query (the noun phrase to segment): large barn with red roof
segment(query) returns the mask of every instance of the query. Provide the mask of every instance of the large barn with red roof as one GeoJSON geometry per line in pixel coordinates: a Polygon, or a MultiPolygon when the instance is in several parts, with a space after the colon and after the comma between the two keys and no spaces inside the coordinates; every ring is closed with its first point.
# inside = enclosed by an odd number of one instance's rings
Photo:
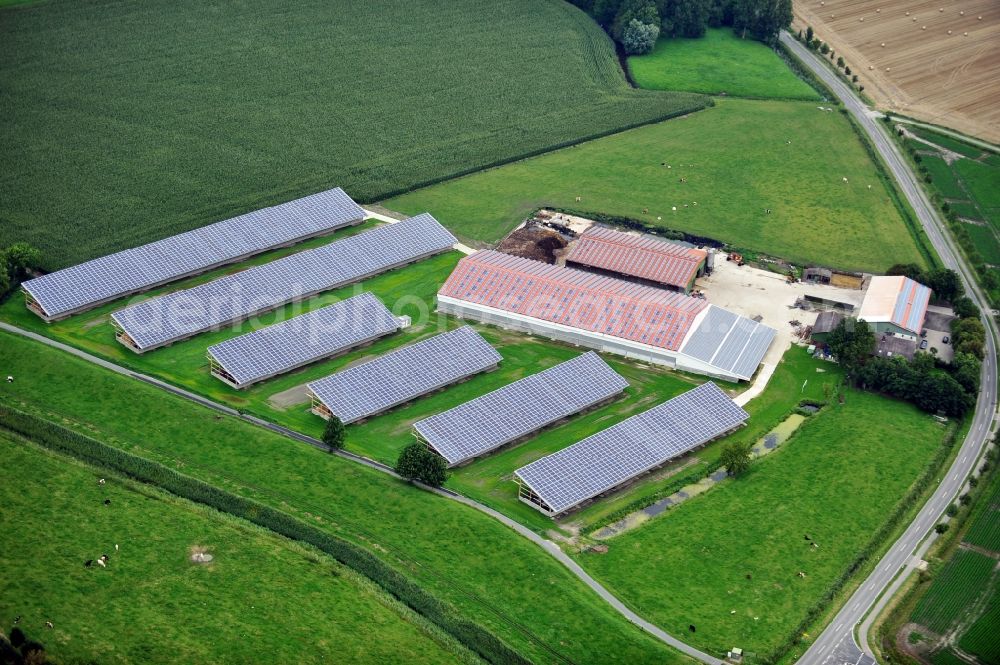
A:
{"type": "Polygon", "coordinates": [[[731,381],[751,379],[776,334],[774,329],[700,300],[680,293],[486,250],[464,257],[438,293],[438,308],[441,312],[688,371],[731,381]]]}

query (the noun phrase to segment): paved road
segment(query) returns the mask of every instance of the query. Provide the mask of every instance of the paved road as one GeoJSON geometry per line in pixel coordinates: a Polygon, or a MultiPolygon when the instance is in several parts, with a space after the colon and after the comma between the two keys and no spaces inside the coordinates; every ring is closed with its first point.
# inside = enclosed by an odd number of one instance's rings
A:
{"type": "MultiPolygon", "coordinates": [[[[912,571],[936,534],[930,533],[944,511],[963,487],[987,441],[997,406],[997,388],[996,327],[991,317],[984,315],[983,321],[988,331],[981,388],[970,430],[945,478],[909,526],[800,660],[805,665],[869,664],[876,662],[868,647],[867,632],[873,619],[892,595],[883,591],[895,591],[912,571]],[[855,643],[854,629],[871,610],[875,610],[861,627],[860,633],[863,650],[855,643]]],[[[868,135],[913,208],[919,221],[943,263],[960,274],[968,292],[986,314],[991,311],[987,300],[978,286],[932,205],[884,126],[859,99],[852,89],[838,77],[816,56],[787,33],[782,33],[781,39],[837,96],[868,135]]]]}
{"type": "MultiPolygon", "coordinates": [[[[630,622],[672,647],[707,665],[724,665],[722,661],[693,647],[674,637],[632,611],[585,571],[555,543],[542,537],[528,528],[496,511],[465,496],[444,488],[437,488],[415,483],[421,488],[475,509],[495,519],[536,544],[558,561],[630,622]]],[[[79,358],[124,376],[136,379],[224,414],[239,418],[287,437],[337,455],[400,479],[399,475],[389,466],[368,458],[341,450],[330,451],[327,445],[316,439],[295,431],[240,412],[225,405],[144,374],[129,369],[39,334],[0,321],[0,329],[22,336],[71,354],[79,358]]]]}

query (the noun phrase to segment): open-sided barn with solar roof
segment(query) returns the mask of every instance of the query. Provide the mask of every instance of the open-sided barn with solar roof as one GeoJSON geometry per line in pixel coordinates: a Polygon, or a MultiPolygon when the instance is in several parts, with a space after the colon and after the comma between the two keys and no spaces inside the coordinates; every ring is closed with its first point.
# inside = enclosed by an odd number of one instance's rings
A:
{"type": "Polygon", "coordinates": [[[339,354],[395,332],[403,326],[403,322],[395,316],[371,293],[363,293],[353,297],[259,330],[232,338],[208,348],[207,354],[212,374],[232,387],[241,389],[260,381],[339,354]]]}
{"type": "Polygon", "coordinates": [[[291,245],[312,237],[323,235],[363,221],[366,213],[342,189],[336,188],[222,221],[138,247],[119,252],[26,281],[22,285],[28,308],[49,322],[67,317],[116,299],[232,263],[274,248],[291,245]]]}
{"type": "Polygon", "coordinates": [[[580,505],[711,441],[741,426],[750,416],[713,383],[708,382],[645,412],[633,416],[555,453],[539,459],[515,471],[515,479],[520,484],[519,496],[522,501],[549,515],[557,515],[580,505]]]}
{"type": "Polygon", "coordinates": [[[439,414],[414,423],[414,432],[452,466],[465,462],[520,439],[569,416],[599,404],[621,393],[628,385],[627,381],[610,368],[595,352],[591,351],[536,374],[529,376],[439,414]]]}
{"type": "Polygon", "coordinates": [[[565,261],[568,267],[579,267],[632,278],[648,284],[690,293],[697,277],[704,272],[708,255],[705,250],[670,242],[647,235],[622,232],[598,225],[593,225],[571,244],[565,261]]]}
{"type": "Polygon", "coordinates": [[[688,371],[732,381],[750,379],[766,353],[776,332],[772,328],[686,295],[569,268],[561,267],[487,250],[463,258],[438,293],[438,308],[441,312],[688,371]]]}
{"type": "Polygon", "coordinates": [[[304,251],[193,287],[140,302],[113,313],[112,318],[118,340],[132,350],[140,353],[166,345],[206,331],[220,329],[250,317],[321,292],[338,288],[451,249],[457,240],[430,215],[425,213],[398,223],[385,225],[314,249],[304,251]]]}
{"type": "Polygon", "coordinates": [[[931,296],[930,288],[904,276],[873,276],[870,281],[857,318],[869,323],[875,332],[892,334],[915,339],[921,335],[931,296]]]}
{"type": "Polygon", "coordinates": [[[502,359],[499,353],[471,327],[465,326],[450,332],[443,333],[393,351],[368,362],[349,368],[325,378],[308,384],[314,414],[326,418],[335,415],[344,423],[352,423],[367,418],[474,375],[495,368],[502,359]]]}

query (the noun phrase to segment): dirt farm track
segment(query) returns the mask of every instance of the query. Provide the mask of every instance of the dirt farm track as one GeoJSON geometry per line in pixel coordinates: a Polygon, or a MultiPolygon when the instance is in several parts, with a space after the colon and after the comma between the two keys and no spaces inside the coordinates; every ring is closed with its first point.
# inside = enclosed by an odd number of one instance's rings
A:
{"type": "Polygon", "coordinates": [[[994,143],[1000,143],[1000,3],[996,0],[794,0],[795,30],[811,25],[819,39],[827,42],[859,76],[867,94],[882,108],[929,122],[940,124],[994,143]]]}

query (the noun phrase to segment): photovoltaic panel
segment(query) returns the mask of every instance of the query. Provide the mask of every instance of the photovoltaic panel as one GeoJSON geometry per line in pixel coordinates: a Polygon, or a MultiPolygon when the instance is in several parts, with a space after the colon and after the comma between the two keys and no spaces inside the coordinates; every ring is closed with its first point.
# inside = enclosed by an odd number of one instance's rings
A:
{"type": "Polygon", "coordinates": [[[119,252],[26,281],[22,286],[46,319],[55,319],[137,292],[280,246],[292,243],[362,221],[366,213],[342,189],[337,188],[212,224],[141,246],[119,252]]]}
{"type": "Polygon", "coordinates": [[[128,339],[120,337],[129,347],[141,352],[206,331],[221,328],[241,320],[317,293],[343,286],[449,249],[458,241],[429,214],[422,214],[404,221],[379,227],[318,248],[304,251],[196,286],[140,302],[112,314],[113,322],[128,339]]]}
{"type": "Polygon", "coordinates": [[[366,418],[475,374],[495,367],[502,359],[499,353],[468,325],[396,350],[365,363],[347,369],[308,385],[309,390],[322,405],[346,424],[366,418]]]}
{"type": "Polygon", "coordinates": [[[415,431],[452,465],[474,458],[605,400],[623,391],[628,386],[628,382],[611,369],[595,352],[591,351],[536,374],[526,377],[492,392],[414,424],[415,431]]]}
{"type": "Polygon", "coordinates": [[[749,416],[713,383],[708,382],[645,412],[638,414],[551,455],[539,459],[517,470],[514,475],[541,500],[552,514],[563,512],[618,485],[696,448],[744,423],[749,416]]]}
{"type": "Polygon", "coordinates": [[[208,354],[213,362],[213,373],[239,388],[342,352],[360,344],[392,333],[399,329],[399,321],[373,294],[364,293],[342,301],[209,347],[208,354]]]}

